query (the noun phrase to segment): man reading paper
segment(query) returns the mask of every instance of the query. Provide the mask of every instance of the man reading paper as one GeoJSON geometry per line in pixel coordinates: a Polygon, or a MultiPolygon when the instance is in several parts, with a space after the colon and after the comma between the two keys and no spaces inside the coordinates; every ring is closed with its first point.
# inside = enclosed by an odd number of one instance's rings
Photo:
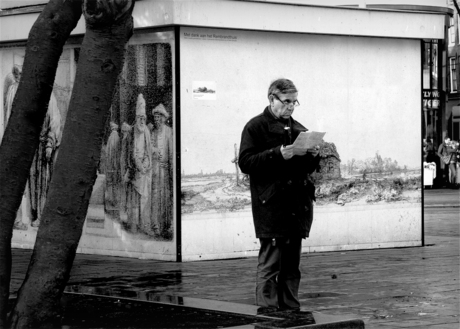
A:
{"type": "Polygon", "coordinates": [[[313,218],[314,185],[308,177],[319,165],[318,144],[312,149],[297,149],[294,154],[293,142],[300,133],[307,130],[304,126],[292,118],[293,109],[299,105],[297,98],[298,92],[293,82],[287,79],[279,79],[271,83],[268,92],[269,104],[262,113],[250,120],[243,129],[238,163],[243,173],[249,174],[253,217],[256,235],[261,244],[258,259],[256,295],[256,305],[281,309],[300,309],[298,293],[301,274],[299,269],[301,252],[301,240],[309,236],[313,218]]]}

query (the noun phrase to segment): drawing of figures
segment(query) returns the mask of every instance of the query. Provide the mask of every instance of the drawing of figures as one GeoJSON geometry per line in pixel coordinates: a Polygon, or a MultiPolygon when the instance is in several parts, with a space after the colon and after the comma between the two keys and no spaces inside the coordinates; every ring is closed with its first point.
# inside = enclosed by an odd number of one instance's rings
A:
{"type": "Polygon", "coordinates": [[[105,160],[106,190],[105,188],[106,207],[108,210],[112,210],[117,209],[119,204],[120,198],[120,194],[119,192],[121,180],[120,165],[120,159],[121,151],[120,138],[118,132],[118,125],[112,121],[110,124],[111,132],[109,137],[107,143],[105,150],[105,160]]]}
{"type": "Polygon", "coordinates": [[[0,132],[0,142],[2,138],[8,121],[11,114],[12,104],[18,87],[22,72],[19,65],[14,65],[11,72],[5,77],[4,83],[4,87],[3,100],[4,100],[3,109],[2,119],[3,125],[2,129],[0,132]]]}
{"type": "Polygon", "coordinates": [[[170,117],[164,106],[160,103],[152,112],[154,118],[154,122],[152,130],[152,146],[153,156],[152,179],[152,217],[158,226],[161,237],[169,239],[172,234],[173,206],[173,168],[172,164],[173,158],[173,131],[165,122],[170,117]]]}
{"type": "Polygon", "coordinates": [[[34,157],[31,168],[29,180],[29,188],[31,211],[32,218],[31,219],[33,228],[39,226],[42,212],[46,199],[47,193],[53,170],[53,166],[61,139],[62,130],[61,129],[61,116],[54,93],[52,91],[47,111],[40,135],[39,145],[34,157]]]}
{"type": "MultiPolygon", "coordinates": [[[[127,164],[126,160],[129,153],[129,139],[128,137],[132,130],[132,126],[125,122],[122,125],[121,130],[122,134],[121,138],[120,171],[123,181],[123,176],[126,172],[127,164]]],[[[122,222],[127,223],[127,186],[124,181],[120,186],[120,218],[122,222]]]]}
{"type": "MultiPolygon", "coordinates": [[[[3,112],[0,119],[0,137],[0,143],[1,143],[7,124],[11,114],[13,102],[20,80],[21,79],[22,71],[19,65],[13,65],[12,70],[4,79],[4,89],[3,98],[4,102],[3,107],[3,112]]],[[[22,222],[22,213],[27,211],[27,196],[25,195],[21,204],[21,216],[17,216],[14,223],[14,229],[27,230],[27,225],[22,222]]]]}
{"type": "Polygon", "coordinates": [[[127,227],[132,233],[143,232],[153,236],[153,231],[150,219],[151,210],[150,205],[151,178],[152,160],[150,134],[146,124],[146,119],[145,100],[142,94],[139,94],[136,105],[136,121],[132,130],[127,136],[127,149],[125,167],[125,172],[123,178],[126,185],[126,193],[127,201],[126,205],[127,213],[127,227]]]}
{"type": "Polygon", "coordinates": [[[166,121],[170,116],[172,104],[172,66],[171,47],[169,43],[157,42],[159,43],[129,45],[126,54],[126,60],[113,96],[111,112],[111,123],[107,130],[105,145],[101,153],[106,162],[101,173],[105,180],[105,189],[104,208],[106,217],[117,223],[123,231],[135,234],[135,239],[171,241],[173,236],[173,192],[172,171],[173,151],[172,147],[173,139],[171,125],[166,121]],[[117,156],[120,183],[117,185],[116,162],[117,156]],[[156,108],[157,119],[152,109],[160,103],[164,104],[156,108]],[[111,151],[116,149],[117,143],[119,155],[111,151]],[[116,143],[116,131],[120,132],[116,143]]]}

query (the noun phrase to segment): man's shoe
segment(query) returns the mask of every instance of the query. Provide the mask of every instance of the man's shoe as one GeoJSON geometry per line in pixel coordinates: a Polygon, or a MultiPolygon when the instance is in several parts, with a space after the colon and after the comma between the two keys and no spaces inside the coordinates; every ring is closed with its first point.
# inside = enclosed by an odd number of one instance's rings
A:
{"type": "Polygon", "coordinates": [[[258,315],[262,314],[266,314],[270,313],[279,312],[279,308],[275,307],[267,306],[261,306],[257,309],[257,313],[258,315]]]}

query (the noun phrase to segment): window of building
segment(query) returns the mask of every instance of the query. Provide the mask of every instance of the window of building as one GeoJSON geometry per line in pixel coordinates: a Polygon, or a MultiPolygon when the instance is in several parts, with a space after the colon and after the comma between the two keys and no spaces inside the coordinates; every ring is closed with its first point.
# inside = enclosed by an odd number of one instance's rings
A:
{"type": "Polygon", "coordinates": [[[450,18],[449,33],[449,46],[451,46],[455,44],[455,29],[454,18],[452,17],[450,18]]]}
{"type": "Polygon", "coordinates": [[[454,57],[450,57],[449,60],[449,64],[450,82],[450,88],[449,88],[451,93],[456,93],[457,91],[457,84],[456,65],[456,58],[454,57]]]}
{"type": "Polygon", "coordinates": [[[457,19],[457,23],[456,25],[457,31],[457,35],[459,35],[460,37],[460,23],[459,25],[460,19],[460,15],[458,14],[456,15],[457,19]]]}
{"type": "Polygon", "coordinates": [[[431,89],[438,89],[438,60],[439,62],[438,53],[438,44],[434,41],[431,46],[431,74],[431,89]]]}

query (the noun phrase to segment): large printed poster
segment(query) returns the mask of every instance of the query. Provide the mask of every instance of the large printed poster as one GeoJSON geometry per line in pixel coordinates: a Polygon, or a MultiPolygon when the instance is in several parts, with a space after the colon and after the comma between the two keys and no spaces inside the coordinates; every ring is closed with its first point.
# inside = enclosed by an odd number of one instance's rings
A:
{"type": "MultiPolygon", "coordinates": [[[[222,230],[222,241],[226,235],[230,252],[240,247],[241,255],[257,247],[252,222],[249,177],[240,171],[238,165],[238,154],[243,127],[252,118],[260,114],[268,104],[267,91],[271,82],[279,78],[289,78],[297,85],[299,105],[292,116],[311,131],[326,132],[321,151],[321,167],[312,177],[316,182],[316,196],[315,217],[310,238],[304,243],[326,246],[324,250],[347,248],[394,246],[406,243],[419,243],[421,236],[421,134],[420,99],[421,83],[420,44],[418,40],[408,40],[212,29],[190,27],[181,29],[181,50],[188,53],[181,58],[181,121],[188,123],[181,126],[181,204],[183,232],[183,245],[193,249],[193,241],[199,233],[186,231],[187,222],[192,230],[204,230],[216,220],[227,224],[222,230]],[[202,93],[212,89],[203,82],[217,87],[217,97],[204,99],[196,97],[198,85],[202,93]],[[209,224],[196,229],[204,221],[209,224]]],[[[225,244],[216,242],[211,247],[216,249],[225,244]]]]}
{"type": "Polygon", "coordinates": [[[380,202],[386,204],[411,200],[417,203],[421,203],[420,180],[420,75],[420,63],[410,59],[417,54],[419,46],[413,48],[414,41],[403,42],[389,39],[374,39],[225,30],[183,28],[183,47],[189,51],[181,60],[184,90],[182,96],[183,118],[188,124],[182,127],[182,214],[199,213],[205,210],[232,211],[249,207],[249,194],[246,189],[248,177],[240,172],[237,163],[241,133],[246,122],[263,111],[268,104],[267,91],[270,82],[281,77],[291,78],[298,88],[300,105],[292,116],[311,130],[326,132],[321,154],[323,159],[321,170],[314,175],[322,182],[317,186],[318,205],[339,205],[359,202],[370,205],[380,202]],[[210,81],[219,86],[219,96],[210,101],[195,97],[196,80],[210,81]],[[199,59],[200,66],[194,65],[199,59]]]}
{"type": "MultiPolygon", "coordinates": [[[[125,63],[114,93],[109,119],[106,124],[97,179],[94,186],[80,247],[84,249],[100,249],[96,253],[103,253],[107,250],[143,257],[152,258],[149,253],[158,253],[158,243],[162,245],[161,254],[175,256],[174,172],[173,85],[172,59],[173,49],[173,33],[150,33],[148,40],[142,35],[135,35],[127,48],[125,63]]],[[[53,164],[58,153],[77,67],[80,48],[65,48],[60,60],[46,118],[40,137],[40,144],[35,156],[27,186],[14,228],[18,231],[35,231],[39,225],[53,169],[53,164]]],[[[2,104],[0,127],[1,139],[11,112],[11,104],[21,76],[25,50],[21,48],[1,49],[2,104]]]]}
{"type": "Polygon", "coordinates": [[[173,239],[173,154],[174,150],[172,120],[172,80],[171,45],[167,43],[132,45],[128,47],[126,61],[116,89],[111,111],[111,116],[100,171],[105,174],[105,213],[113,220],[120,223],[122,229],[141,238],[170,241],[173,239]]]}

